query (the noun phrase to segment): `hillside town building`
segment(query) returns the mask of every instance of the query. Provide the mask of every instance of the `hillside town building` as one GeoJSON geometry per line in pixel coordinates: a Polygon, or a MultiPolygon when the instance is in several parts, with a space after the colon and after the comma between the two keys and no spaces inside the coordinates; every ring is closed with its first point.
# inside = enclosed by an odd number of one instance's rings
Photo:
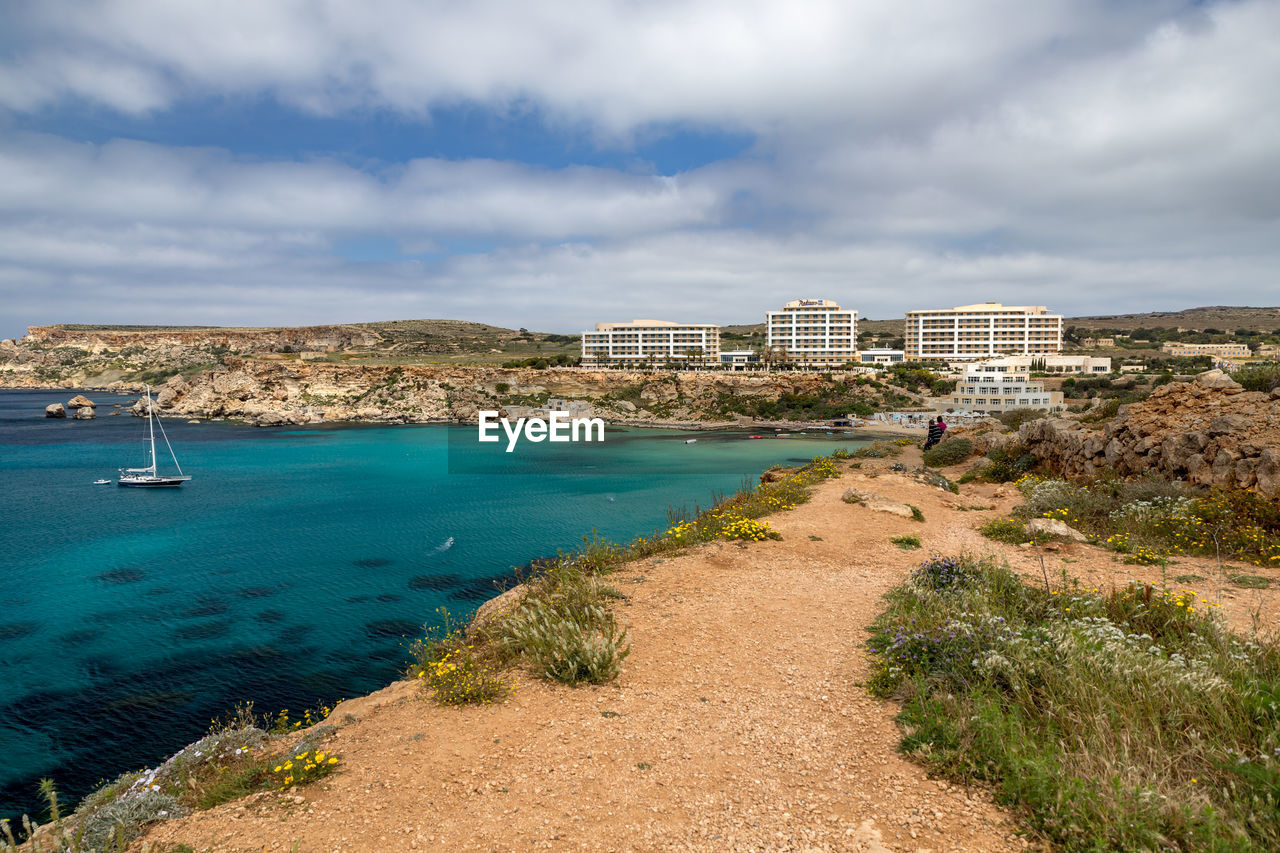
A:
{"type": "Polygon", "coordinates": [[[666,321],[638,319],[628,323],[598,323],[593,330],[582,333],[582,362],[584,366],[598,365],[674,362],[697,365],[706,364],[718,364],[720,360],[720,328],[712,324],[684,324],[666,321]]]}
{"type": "Polygon", "coordinates": [[[837,367],[857,360],[857,311],[842,309],[840,305],[828,299],[799,299],[788,302],[781,310],[766,312],[766,350],[788,362],[805,367],[837,367]]]}
{"type": "Polygon", "coordinates": [[[1009,354],[1056,354],[1062,350],[1063,315],[1049,313],[1045,306],[1006,306],[1000,303],[989,302],[946,309],[907,311],[905,329],[905,353],[908,360],[938,359],[948,361],[969,361],[1009,354]]]}
{"type": "Polygon", "coordinates": [[[1060,354],[1040,356],[1006,356],[982,362],[984,364],[1026,364],[1032,373],[1040,372],[1051,374],[1077,374],[1098,375],[1111,373],[1113,360],[1109,357],[1093,357],[1081,355],[1065,355],[1060,354]]]}
{"type": "Polygon", "coordinates": [[[1161,348],[1164,353],[1177,357],[1209,356],[1213,358],[1231,358],[1250,357],[1251,351],[1247,344],[1237,343],[1200,344],[1175,342],[1164,342],[1161,348]]]}
{"type": "Polygon", "coordinates": [[[1045,391],[1044,382],[1030,379],[1030,365],[1021,359],[999,359],[968,365],[949,401],[952,408],[965,411],[996,413],[1021,408],[1041,409],[1055,411],[1063,409],[1063,394],[1059,391],[1045,391]]]}

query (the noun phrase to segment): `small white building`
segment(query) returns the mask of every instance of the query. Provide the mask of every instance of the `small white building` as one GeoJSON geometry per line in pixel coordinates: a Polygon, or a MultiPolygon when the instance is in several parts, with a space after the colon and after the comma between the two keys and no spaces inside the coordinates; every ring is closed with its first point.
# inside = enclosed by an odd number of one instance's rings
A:
{"type": "Polygon", "coordinates": [[[1072,355],[1052,354],[1050,355],[1016,355],[984,360],[978,363],[982,365],[1026,365],[1031,373],[1100,375],[1111,373],[1112,361],[1110,357],[1094,357],[1082,355],[1072,355]]]}
{"type": "Polygon", "coordinates": [[[887,364],[903,362],[905,358],[905,351],[885,348],[874,348],[859,351],[859,359],[862,364],[887,364]]]}
{"type": "Polygon", "coordinates": [[[721,370],[742,371],[759,365],[761,359],[759,353],[752,350],[741,350],[737,351],[720,351],[720,366],[721,370]]]}

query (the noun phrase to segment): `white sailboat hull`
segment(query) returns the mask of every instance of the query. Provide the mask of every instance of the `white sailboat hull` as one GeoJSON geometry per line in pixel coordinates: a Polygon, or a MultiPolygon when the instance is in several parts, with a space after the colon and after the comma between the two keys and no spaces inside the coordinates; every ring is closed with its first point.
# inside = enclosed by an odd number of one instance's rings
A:
{"type": "Polygon", "coordinates": [[[165,476],[135,475],[122,475],[118,481],[118,485],[122,487],[139,487],[144,488],[167,487],[177,487],[190,480],[191,476],[165,476]]]}

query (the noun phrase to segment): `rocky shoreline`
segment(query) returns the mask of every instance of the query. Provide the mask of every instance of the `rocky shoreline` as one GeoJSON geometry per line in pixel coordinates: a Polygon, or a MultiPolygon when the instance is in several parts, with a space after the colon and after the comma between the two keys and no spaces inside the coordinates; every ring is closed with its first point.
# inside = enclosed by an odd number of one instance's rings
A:
{"type": "MultiPolygon", "coordinates": [[[[338,422],[411,423],[475,423],[480,410],[496,410],[509,417],[535,415],[556,408],[577,417],[599,417],[611,424],[689,429],[753,428],[794,430],[831,427],[824,421],[758,420],[735,413],[741,398],[774,401],[785,395],[829,395],[844,377],[821,374],[648,373],[574,368],[548,369],[421,365],[362,365],[228,358],[225,364],[188,377],[178,374],[152,390],[160,413],[173,417],[237,419],[260,426],[282,426],[338,422]]],[[[141,393],[140,382],[119,380],[96,386],[110,393],[141,393]]],[[[846,391],[851,405],[860,399],[874,399],[875,390],[859,386],[846,391]]]]}

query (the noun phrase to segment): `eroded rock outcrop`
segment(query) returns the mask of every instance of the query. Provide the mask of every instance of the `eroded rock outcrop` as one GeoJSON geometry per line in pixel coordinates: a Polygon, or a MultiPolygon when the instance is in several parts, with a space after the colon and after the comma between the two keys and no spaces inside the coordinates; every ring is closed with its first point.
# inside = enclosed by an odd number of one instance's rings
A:
{"type": "Polygon", "coordinates": [[[1116,417],[1099,430],[1063,417],[1031,421],[1019,428],[1018,439],[1048,467],[1067,476],[1093,476],[1109,470],[1126,477],[1151,471],[1196,483],[1254,490],[1270,498],[1280,497],[1280,389],[1268,393],[1247,391],[1220,371],[1210,371],[1187,383],[1175,383],[1157,388],[1146,401],[1121,407],[1116,417]]]}
{"type": "MultiPolygon", "coordinates": [[[[480,410],[497,410],[510,417],[537,415],[551,409],[565,410],[577,417],[601,417],[611,422],[648,423],[730,423],[724,401],[741,395],[773,400],[787,393],[831,393],[831,384],[841,378],[818,375],[731,375],[690,373],[660,374],[608,370],[507,368],[480,366],[411,365],[393,366],[308,363],[229,358],[225,365],[187,378],[176,376],[152,392],[159,411],[164,415],[207,418],[239,418],[264,427],[354,419],[387,423],[473,422],[480,410]]],[[[113,391],[138,390],[129,383],[115,383],[113,391]]],[[[130,410],[145,416],[144,404],[130,410]]]]}

